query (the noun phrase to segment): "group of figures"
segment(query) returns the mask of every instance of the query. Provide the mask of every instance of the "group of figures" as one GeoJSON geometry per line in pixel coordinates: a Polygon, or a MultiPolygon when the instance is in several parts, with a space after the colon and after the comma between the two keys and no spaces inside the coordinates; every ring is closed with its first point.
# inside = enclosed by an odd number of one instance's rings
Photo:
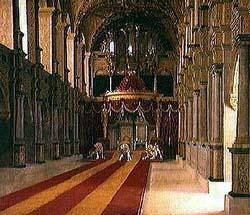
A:
{"type": "MultiPolygon", "coordinates": [[[[155,159],[163,160],[162,152],[159,145],[158,141],[152,139],[150,142],[151,143],[147,145],[144,153],[143,154],[142,159],[145,160],[149,159],[150,160],[157,160],[155,159]]],[[[119,157],[119,161],[125,160],[128,161],[132,160],[132,154],[130,148],[130,139],[128,136],[124,136],[121,141],[118,147],[119,157]]],[[[94,143],[94,152],[93,150],[90,154],[90,157],[96,159],[104,159],[104,148],[102,143],[100,142],[102,141],[98,141],[95,145],[94,143]]]]}

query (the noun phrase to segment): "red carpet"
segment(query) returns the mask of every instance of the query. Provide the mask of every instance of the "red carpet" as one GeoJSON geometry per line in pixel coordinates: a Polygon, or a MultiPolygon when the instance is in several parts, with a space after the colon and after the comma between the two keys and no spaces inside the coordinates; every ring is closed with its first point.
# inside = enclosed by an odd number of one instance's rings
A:
{"type": "Polygon", "coordinates": [[[31,213],[31,214],[38,215],[46,215],[44,214],[56,215],[60,214],[61,215],[65,214],[71,209],[75,206],[89,194],[94,190],[101,184],[106,181],[108,177],[114,173],[117,170],[124,164],[119,161],[118,161],[103,170],[92,176],[78,185],[57,197],[56,199],[41,207],[31,213]]]}
{"type": "Polygon", "coordinates": [[[130,174],[124,183],[118,191],[112,200],[106,208],[103,213],[103,215],[134,215],[138,214],[138,213],[141,208],[142,198],[145,190],[150,162],[148,161],[143,161],[141,160],[136,166],[130,174]]]}
{"type": "Polygon", "coordinates": [[[0,211],[4,210],[36,194],[42,191],[65,181],[74,176],[84,171],[100,164],[112,158],[113,154],[109,154],[106,160],[99,160],[91,162],[91,163],[72,170],[61,174],[39,183],[29,187],[12,193],[7,195],[0,198],[0,211]]]}

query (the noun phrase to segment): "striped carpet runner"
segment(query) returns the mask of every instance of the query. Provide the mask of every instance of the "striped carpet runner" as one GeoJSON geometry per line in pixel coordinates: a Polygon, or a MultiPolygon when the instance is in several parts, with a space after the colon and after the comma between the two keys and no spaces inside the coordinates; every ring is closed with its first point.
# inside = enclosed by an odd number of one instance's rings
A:
{"type": "Polygon", "coordinates": [[[144,161],[140,160],[140,152],[134,152],[133,160],[129,162],[120,162],[116,153],[105,160],[95,161],[89,164],[59,175],[40,183],[0,198],[0,214],[10,215],[33,214],[49,215],[73,214],[96,215],[100,214],[111,215],[130,215],[137,214],[140,207],[141,201],[147,181],[147,177],[149,166],[149,161],[144,161]]]}

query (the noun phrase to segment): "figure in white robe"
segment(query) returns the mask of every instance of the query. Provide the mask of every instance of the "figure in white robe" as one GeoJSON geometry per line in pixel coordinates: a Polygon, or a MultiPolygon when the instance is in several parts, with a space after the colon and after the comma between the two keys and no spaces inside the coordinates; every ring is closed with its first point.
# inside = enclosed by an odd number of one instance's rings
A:
{"type": "Polygon", "coordinates": [[[95,144],[94,145],[95,149],[94,153],[95,151],[96,159],[104,159],[104,151],[102,143],[98,142],[95,144]]]}
{"type": "Polygon", "coordinates": [[[125,136],[121,142],[118,149],[120,153],[119,160],[120,161],[124,159],[126,159],[128,161],[132,160],[131,151],[129,145],[129,137],[125,136]]]}

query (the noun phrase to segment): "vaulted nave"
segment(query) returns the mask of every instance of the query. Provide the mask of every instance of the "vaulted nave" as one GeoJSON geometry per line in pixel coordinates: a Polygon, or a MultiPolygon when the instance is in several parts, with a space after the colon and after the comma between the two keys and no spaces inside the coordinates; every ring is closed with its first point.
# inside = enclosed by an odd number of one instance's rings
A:
{"type": "Polygon", "coordinates": [[[250,0],[0,0],[0,214],[96,214],[117,215],[121,214],[168,215],[250,215],[250,71],[250,0]]]}

